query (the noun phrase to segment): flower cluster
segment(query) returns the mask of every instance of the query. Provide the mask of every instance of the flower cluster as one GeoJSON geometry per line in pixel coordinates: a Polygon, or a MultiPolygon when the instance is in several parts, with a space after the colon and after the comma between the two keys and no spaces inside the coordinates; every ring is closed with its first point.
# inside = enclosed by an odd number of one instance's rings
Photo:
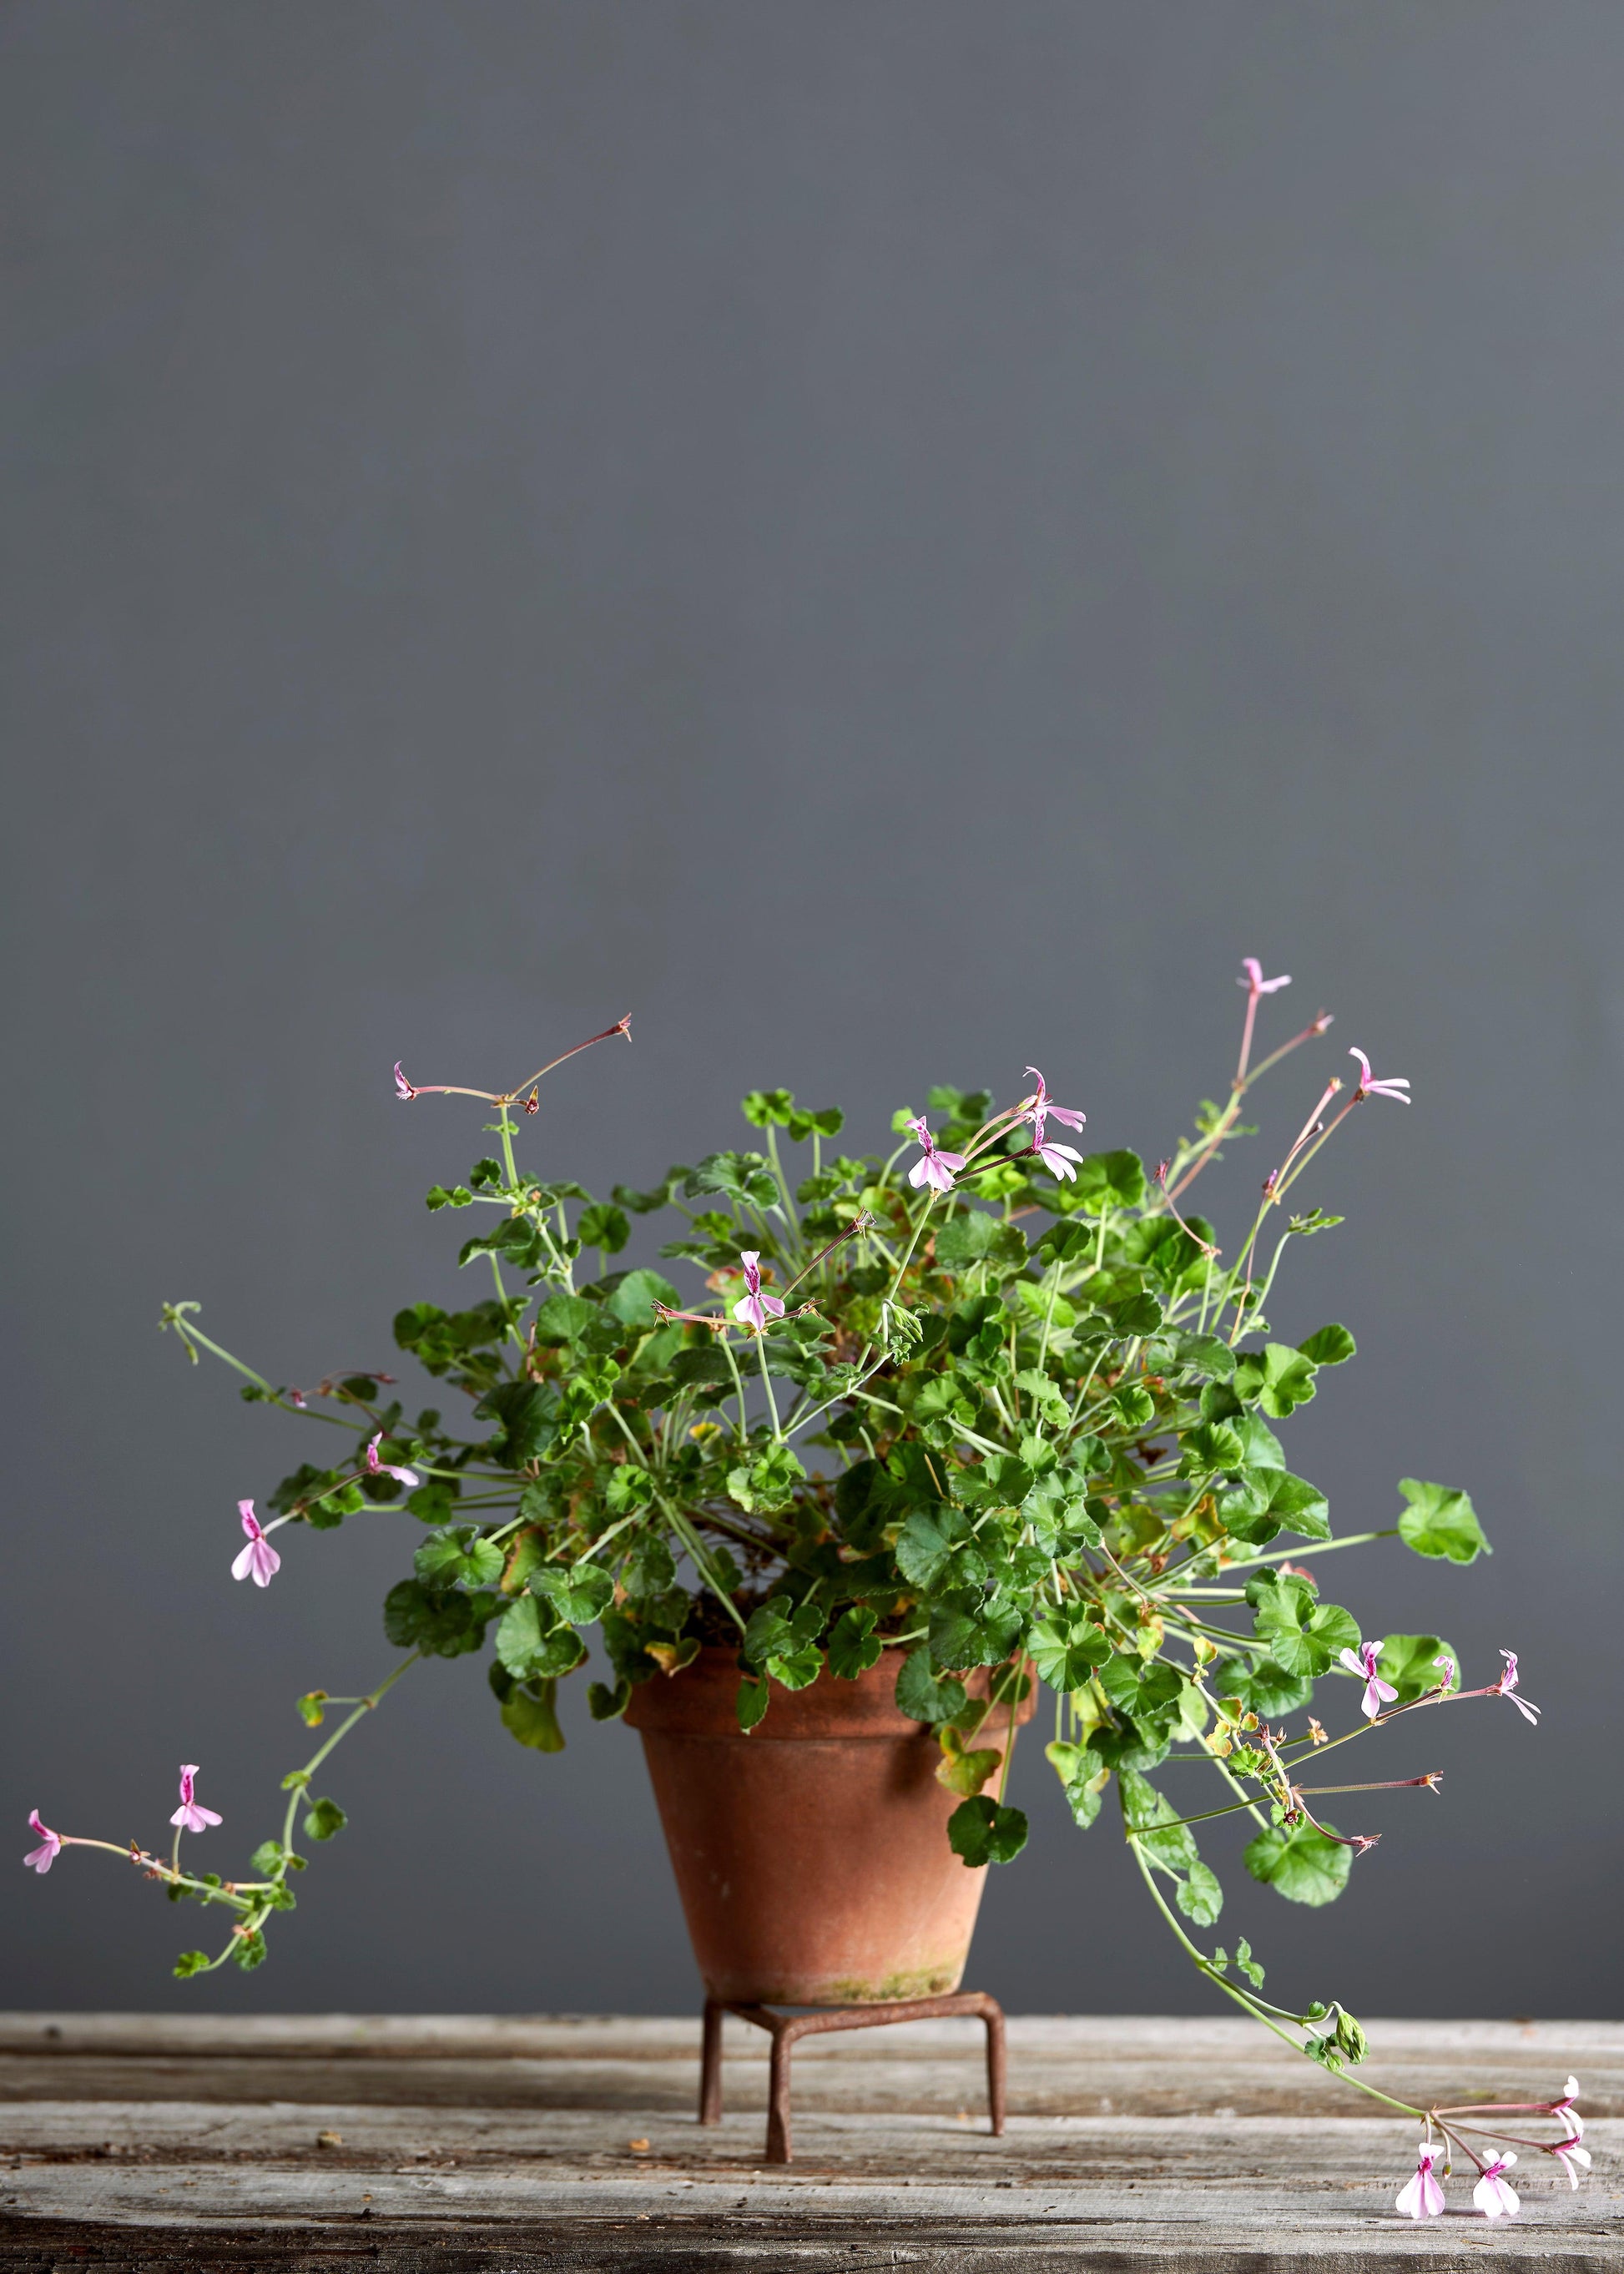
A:
{"type": "Polygon", "coordinates": [[[1592,2159],[1583,2143],[1584,2127],[1575,2105],[1580,2090],[1576,2078],[1569,2074],[1562,2096],[1554,2101],[1516,2104],[1475,2104],[1427,2111],[1427,2135],[1419,2144],[1417,2172],[1395,2199],[1397,2211],[1416,2221],[1444,2215],[1447,2206],[1443,2186],[1435,2171],[1441,2157],[1447,2178],[1453,2151],[1463,2155],[1477,2174],[1472,2198],[1476,2209],[1492,2220],[1518,2213],[1520,2195],[1503,2175],[1519,2158],[1510,2145],[1479,2155],[1467,2138],[1506,2138],[1503,2127],[1466,2123],[1463,2119],[1488,2114],[1550,2119],[1557,2124],[1562,2135],[1554,2142],[1520,2138],[1522,2146],[1551,2155],[1575,2190],[1592,2159]]]}
{"type": "MultiPolygon", "coordinates": [[[[402,1102],[468,1096],[492,1108],[497,1152],[429,1192],[431,1211],[473,1212],[458,1258],[488,1290],[450,1306],[429,1299],[399,1311],[396,1346],[455,1394],[463,1429],[437,1406],[410,1412],[391,1375],[377,1369],[326,1374],[313,1389],[275,1385],[202,1334],[192,1303],[163,1314],[193,1359],[205,1352],[235,1367],[250,1400],[352,1433],[350,1452],[304,1463],[237,1514],[245,1541],[230,1566],[260,1589],[297,1561],[289,1543],[361,1517],[398,1524],[416,1542],[383,1607],[385,1631],[404,1656],[360,1698],[314,1690],[297,1702],[312,1728],[335,1706],[352,1709],[298,1770],[280,1834],[254,1852],[252,1879],[229,1883],[179,1870],[178,1841],[217,1821],[184,1773],[175,1854],[165,1867],[141,1851],[36,1831],[42,1874],[67,1844],[113,1847],[177,1893],[236,1907],[232,1940],[214,1960],[189,1953],[181,1971],[261,1958],[271,1910],[289,1908],[297,1817],[306,1837],[329,1839],[344,1824],[336,1802],[312,1797],[312,1780],[334,1747],[408,1670],[427,1660],[485,1656],[500,1722],[522,1744],[556,1751],[558,1683],[602,1655],[586,1703],[596,1719],[623,1713],[635,1687],[680,1675],[703,1651],[726,1651],[738,1670],[737,1714],[753,1730],[782,1690],[853,1679],[884,1663],[899,1708],[939,1740],[941,1781],[958,1799],[948,1837],[967,1869],[1005,1862],[1026,1836],[1025,1814],[1006,1803],[1017,1711],[1036,1682],[1054,1700],[1054,1738],[1047,1746],[1063,1806],[1085,1831],[1113,1795],[1124,1838],[1150,1896],[1205,1980],[1363,2091],[1360,2026],[1336,2003],[1274,2004],[1247,1944],[1232,1958],[1193,1940],[1218,1921],[1225,1891],[1196,1837],[1217,1818],[1248,1831],[1240,1864],[1286,1901],[1318,1906],[1343,1890],[1380,1835],[1328,1819],[1330,1796],[1424,1788],[1436,1793],[1436,1769],[1380,1780],[1310,1783],[1320,1762],[1466,1699],[1504,1698],[1535,1720],[1512,1652],[1496,1682],[1462,1689],[1459,1653],[1440,1635],[1367,1634],[1342,1605],[1324,1599],[1313,1550],[1395,1539],[1403,1552],[1466,1566],[1487,1546],[1470,1498],[1439,1482],[1404,1479],[1395,1522],[1336,1533],[1327,1494],[1290,1467],[1279,1431],[1356,1354],[1342,1323],[1283,1326],[1287,1254],[1342,1220],[1302,1204],[1300,1185],[1350,1115],[1370,1097],[1410,1103],[1404,1078],[1374,1076],[1365,1051],[1351,1088],[1334,1073],[1223,1241],[1191,1198],[1198,1181],[1252,1131],[1244,1119],[1260,1077],[1319,1041],[1332,1021],[1323,1011],[1254,1063],[1263,1007],[1289,984],[1246,957],[1242,1042],[1226,1096],[1149,1171],[1125,1148],[1087,1152],[1053,1135],[1087,1117],[1052,1100],[1042,1072],[1026,1067],[1026,1088],[1000,1107],[989,1092],[936,1088],[892,1118],[891,1153],[839,1150],[837,1108],[807,1109],[783,1088],[743,1100],[749,1146],[671,1168],[647,1190],[616,1185],[605,1200],[566,1178],[522,1170],[514,1148],[538,1083],[574,1050],[505,1091],[412,1082],[395,1068],[402,1102]],[[686,1294],[651,1261],[620,1266],[637,1221],[664,1218],[658,1261],[698,1284],[686,1294]],[[1009,1716],[1009,1743],[978,1746],[989,1715],[1009,1716]]],[[[1441,2151],[1470,2153],[1462,2111],[1410,2108],[1431,2142],[1399,2208],[1425,2218],[1441,2202],[1441,2151]]],[[[1480,2163],[1479,2202],[1514,2208],[1506,2157],[1480,2163]]],[[[1583,2163],[1575,2127],[1552,2150],[1571,2178],[1583,2163]]]]}

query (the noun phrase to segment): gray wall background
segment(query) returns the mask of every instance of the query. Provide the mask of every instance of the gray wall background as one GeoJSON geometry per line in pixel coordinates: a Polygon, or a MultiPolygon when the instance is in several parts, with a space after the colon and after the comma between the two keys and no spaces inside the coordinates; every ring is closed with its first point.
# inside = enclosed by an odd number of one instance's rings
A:
{"type": "MultiPolygon", "coordinates": [[[[630,1008],[637,1041],[575,1063],[527,1133],[533,1161],[605,1188],[739,1135],[733,1101],[758,1081],[846,1103],[861,1141],[939,1078],[1013,1088],[1033,1058],[1105,1143],[1159,1149],[1231,1063],[1243,952],[1297,976],[1279,1019],[1335,1009],[1333,1035],[1267,1101],[1272,1147],[1355,1041],[1416,1083],[1416,1109],[1370,1108],[1315,1186],[1349,1224],[1305,1249],[1275,1315],[1289,1331],[1344,1318],[1364,1346],[1291,1432],[1343,1529],[1393,1521],[1400,1473],[1469,1486],[1498,1551],[1470,1573],[1423,1565],[1394,1545],[1337,1561],[1335,1590],[1370,1627],[1441,1627],[1484,1679],[1517,1646],[1542,1730],[1494,1702],[1415,1725],[1372,1774],[1446,1768],[1445,1796],[1373,1796],[1360,1821],[1387,1834],[1335,1911],[1292,1910],[1208,1843],[1278,1995],[1342,1994],[1359,2010],[1569,2014],[1618,2010],[1616,1276],[1623,998],[1617,921],[1624,534],[1624,15],[1606,4],[837,0],[13,3],[0,18],[5,468],[11,1445],[0,1823],[161,1837],[180,1758],[200,1758],[225,1869],[275,1824],[277,1778],[305,1753],[294,1696],[365,1687],[389,1664],[376,1605],[410,1547],[386,1520],[293,1538],[268,1595],[230,1584],[236,1502],[302,1457],[300,1434],[154,1332],[161,1298],[199,1298],[206,1328],[282,1381],[388,1359],[396,1305],[453,1292],[455,1237],[420,1196],[484,1149],[474,1111],[394,1102],[387,1068],[493,1085],[630,1008]]],[[[570,1706],[565,1757],[521,1752],[468,1661],[416,1672],[321,1780],[351,1811],[259,1975],[176,1985],[167,1969],[202,1923],[94,1855],[0,1878],[0,1999],[15,2006],[687,2010],[697,1994],[635,1740],[570,1706]]],[[[1072,1832],[1034,1743],[1017,1772],[1033,1847],[989,1886],[974,1976],[1019,2008],[1181,2010],[1202,2000],[1106,1830],[1072,1832]]],[[[1259,1140],[1213,1194],[1231,1225],[1272,1157],[1259,1140]]]]}

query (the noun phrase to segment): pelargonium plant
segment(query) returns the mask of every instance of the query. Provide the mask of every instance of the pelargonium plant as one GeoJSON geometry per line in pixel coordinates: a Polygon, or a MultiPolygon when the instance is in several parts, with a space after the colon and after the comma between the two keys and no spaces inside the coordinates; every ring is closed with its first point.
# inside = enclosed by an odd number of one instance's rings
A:
{"type": "Polygon", "coordinates": [[[1531,1723],[1511,1651],[1493,1680],[1462,1687],[1458,1653],[1436,1634],[1367,1636],[1297,1561],[1395,1535],[1416,1555],[1468,1565],[1488,1547],[1465,1492],[1406,1478],[1395,1526],[1334,1537],[1326,1495],[1290,1468],[1277,1430],[1356,1350],[1342,1324],[1280,1340],[1268,1316],[1287,1251],[1342,1220],[1297,1197],[1325,1146],[1365,1105],[1410,1102],[1408,1081],[1371,1073],[1328,1076],[1228,1251],[1191,1195],[1243,1123],[1257,1081],[1327,1031],[1324,1013],[1254,1062],[1259,1011],[1289,981],[1245,959],[1243,1035],[1227,1098],[1148,1170],[1131,1150],[1082,1151],[1083,1111],[1056,1103],[1034,1066],[1014,1103],[947,1087],[893,1116],[889,1153],[845,1153],[839,1110],[805,1111],[786,1089],[751,1092],[742,1113],[762,1139],[599,1201],[572,1179],[521,1171],[515,1144],[557,1061],[502,1093],[394,1079],[399,1098],[470,1097],[492,1109],[494,1147],[427,1207],[485,1216],[458,1256],[491,1284],[462,1308],[418,1301],[394,1319],[398,1350],[458,1399],[457,1427],[434,1404],[411,1414],[385,1371],[280,1388],[206,1337],[192,1302],[166,1306],[162,1324],[243,1375],[242,1397],[354,1437],[350,1454],[303,1462],[257,1504],[244,1498],[233,1577],[264,1589],[282,1573],[286,1541],[376,1512],[421,1529],[382,1618],[399,1662],[365,1696],[309,1692],[297,1708],[312,1728],[348,1709],[310,1759],[284,1778],[285,1815],[239,1879],[182,1866],[181,1841],[218,1826],[184,1766],[169,1854],[49,1831],[25,1860],[43,1875],[68,1846],[107,1847],[181,1898],[233,1914],[224,1948],[182,1955],[180,1976],[261,1963],[272,1914],[293,1908],[297,1827],[319,1844],[346,1821],[313,1783],[335,1748],[416,1665],[483,1653],[501,1723],[522,1745],[559,1750],[556,1685],[587,1664],[593,1635],[607,1665],[586,1692],[595,1719],[619,1716],[637,1684],[679,1675],[707,1644],[734,1649],[741,1730],[771,1713],[774,1690],[855,1678],[891,1653],[901,1711],[938,1734],[952,1849],[972,1870],[1015,1856],[1028,1828],[1004,1793],[1018,1709],[1036,1678],[1054,1694],[1049,1758],[1076,1826],[1094,1826],[1109,1796],[1149,1894],[1200,1976],[1277,2036],[1425,2128],[1418,2165],[1396,2208],[1419,2219],[1445,2208],[1436,2166],[1461,2156],[1490,2218],[1515,2210],[1515,2147],[1543,2149],[1575,2186],[1587,2162],[1573,2078],[1549,2104],[1413,2108],[1352,2075],[1367,2040],[1340,2001],[1275,2005],[1249,1946],[1201,1947],[1224,1902],[1195,1827],[1231,1812],[1252,1818],[1245,1869],[1288,1901],[1319,1907],[1339,1896],[1376,1836],[1338,1827],[1327,1803],[1367,1790],[1439,1787],[1439,1773],[1324,1781],[1331,1752],[1469,1698],[1499,1700],[1531,1723]],[[696,1298],[652,1268],[613,1269],[638,1216],[679,1219],[659,1257],[699,1276],[696,1298]],[[1553,2120],[1554,2142],[1505,2131],[1516,2117],[1553,2120]],[[977,1745],[989,1717],[1008,1711],[1009,1745],[977,1745]]]}

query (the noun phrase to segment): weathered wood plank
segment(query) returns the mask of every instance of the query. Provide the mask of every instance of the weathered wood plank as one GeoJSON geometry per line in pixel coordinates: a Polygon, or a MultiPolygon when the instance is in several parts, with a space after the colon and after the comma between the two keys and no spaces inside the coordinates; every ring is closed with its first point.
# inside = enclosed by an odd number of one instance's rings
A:
{"type": "Polygon", "coordinates": [[[796,2164],[784,2170],[762,2163],[763,2039],[741,2028],[730,2040],[728,2119],[713,2132],[694,2123],[695,2022],[275,2019],[8,2016],[0,2021],[0,2047],[19,2095],[0,2110],[0,2267],[8,2274],[88,2265],[111,2270],[325,2268],[357,2262],[387,2274],[597,2274],[597,2270],[925,2267],[938,2274],[1084,2268],[1185,2274],[1338,2274],[1414,2261],[1447,2274],[1499,2257],[1563,2274],[1624,2269],[1624,2029],[1597,2024],[1379,2024],[1372,2080],[1515,2097],[1551,2093],[1576,2067],[1588,2116],[1605,2101],[1620,2113],[1590,2124],[1596,2178],[1576,2195],[1532,2157],[1518,2223],[1491,2230],[1455,2185],[1455,2214],[1417,2231],[1393,2215],[1392,2195],[1410,2167],[1410,2127],[1366,2109],[1307,2064],[1229,2022],[1029,2019],[1011,2024],[1016,2115],[1004,2141],[985,2134],[974,2036],[967,2026],[937,2022],[809,2044],[797,2057],[796,2164]]]}

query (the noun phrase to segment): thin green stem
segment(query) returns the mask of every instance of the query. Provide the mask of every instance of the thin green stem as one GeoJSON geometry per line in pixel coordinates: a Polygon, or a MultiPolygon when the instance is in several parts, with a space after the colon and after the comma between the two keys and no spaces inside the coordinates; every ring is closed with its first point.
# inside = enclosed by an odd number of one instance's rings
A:
{"type": "Polygon", "coordinates": [[[754,1330],[757,1350],[758,1364],[771,1417],[772,1434],[776,1441],[782,1442],[782,1434],[776,1399],[768,1367],[764,1337],[762,1329],[757,1326],[754,1330]]]}

